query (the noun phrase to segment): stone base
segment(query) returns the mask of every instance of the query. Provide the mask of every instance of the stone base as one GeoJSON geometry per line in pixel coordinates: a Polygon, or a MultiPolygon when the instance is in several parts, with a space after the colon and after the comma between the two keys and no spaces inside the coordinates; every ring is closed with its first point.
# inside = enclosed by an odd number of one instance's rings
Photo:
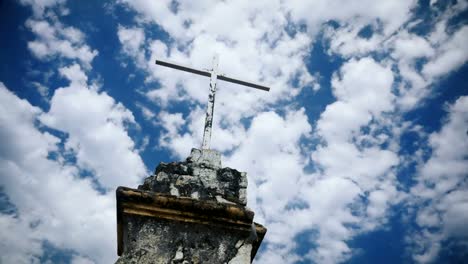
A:
{"type": "Polygon", "coordinates": [[[117,213],[118,253],[120,257],[117,263],[250,263],[254,257],[266,232],[263,226],[253,223],[254,213],[242,206],[211,201],[202,201],[186,197],[178,197],[122,187],[118,187],[117,192],[117,213]]]}
{"type": "Polygon", "coordinates": [[[221,154],[213,150],[206,150],[192,149],[190,156],[183,162],[160,163],[157,167],[153,175],[145,179],[144,183],[138,187],[138,189],[176,196],[187,197],[202,200],[210,200],[219,202],[243,205],[247,205],[247,176],[245,172],[240,172],[234,169],[221,167],[221,154]]]}
{"type": "Polygon", "coordinates": [[[124,252],[117,262],[118,263],[217,263],[250,263],[252,247],[252,243],[249,240],[249,234],[238,230],[229,230],[218,227],[214,227],[207,225],[166,220],[162,219],[156,221],[150,217],[133,215],[125,219],[123,223],[127,230],[124,234],[124,238],[127,242],[124,246],[124,252]]]}

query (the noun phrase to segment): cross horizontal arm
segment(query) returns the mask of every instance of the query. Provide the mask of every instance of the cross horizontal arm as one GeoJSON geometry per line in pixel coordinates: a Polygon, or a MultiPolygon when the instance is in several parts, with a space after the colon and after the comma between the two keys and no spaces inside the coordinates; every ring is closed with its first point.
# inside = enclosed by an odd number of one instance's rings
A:
{"type": "Polygon", "coordinates": [[[176,69],[192,73],[208,77],[212,76],[210,75],[212,74],[208,71],[201,70],[192,68],[187,66],[182,65],[171,62],[156,60],[156,64],[159,65],[176,69]]]}
{"type": "MultiPolygon", "coordinates": [[[[211,72],[209,71],[201,70],[192,68],[188,66],[177,64],[176,63],[159,60],[156,60],[156,64],[159,65],[176,69],[196,74],[201,75],[207,77],[211,77],[211,72]]],[[[246,81],[241,80],[223,75],[219,74],[218,76],[217,74],[217,79],[242,85],[262,90],[267,91],[271,90],[269,89],[271,88],[265,86],[246,81]]]]}
{"type": "Polygon", "coordinates": [[[254,88],[266,91],[269,91],[270,89],[271,88],[261,85],[250,82],[244,81],[226,76],[222,75],[218,75],[218,79],[221,80],[238,84],[254,88]]]}

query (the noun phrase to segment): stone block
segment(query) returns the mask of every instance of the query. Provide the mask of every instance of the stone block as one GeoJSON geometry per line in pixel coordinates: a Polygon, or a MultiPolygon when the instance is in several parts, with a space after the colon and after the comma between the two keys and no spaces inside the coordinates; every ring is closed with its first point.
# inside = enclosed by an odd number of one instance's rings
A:
{"type": "Polygon", "coordinates": [[[228,168],[221,168],[221,155],[218,151],[193,149],[186,161],[166,163],[161,162],[157,167],[154,174],[146,179],[139,189],[165,194],[169,194],[174,196],[191,197],[202,200],[216,200],[220,202],[231,203],[246,205],[246,196],[244,193],[247,186],[247,177],[245,172],[240,172],[234,169],[228,168]]]}
{"type": "Polygon", "coordinates": [[[243,206],[227,203],[219,203],[212,201],[203,201],[189,198],[158,194],[148,191],[119,187],[116,192],[117,202],[117,231],[118,243],[117,247],[120,258],[115,262],[119,264],[134,263],[144,264],[165,263],[251,263],[266,233],[266,229],[262,226],[253,222],[254,213],[243,206]]]}
{"type": "Polygon", "coordinates": [[[193,148],[190,155],[187,159],[187,163],[192,163],[204,165],[208,167],[215,168],[221,168],[221,153],[214,150],[204,149],[202,150],[193,148]]]}

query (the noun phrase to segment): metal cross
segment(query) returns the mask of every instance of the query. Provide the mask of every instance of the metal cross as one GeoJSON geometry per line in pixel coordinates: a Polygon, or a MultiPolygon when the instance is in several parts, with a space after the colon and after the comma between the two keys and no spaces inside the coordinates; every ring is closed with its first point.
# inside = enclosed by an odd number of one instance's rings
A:
{"type": "Polygon", "coordinates": [[[244,81],[234,78],[232,78],[218,72],[218,56],[215,55],[213,59],[212,70],[201,70],[178,64],[170,62],[160,60],[156,60],[156,64],[159,65],[176,69],[200,75],[210,77],[210,86],[208,102],[205,123],[203,138],[202,149],[210,149],[210,144],[212,125],[214,106],[216,90],[216,84],[217,80],[221,80],[238,84],[262,90],[266,91],[270,91],[270,88],[257,84],[250,82],[244,81]]]}

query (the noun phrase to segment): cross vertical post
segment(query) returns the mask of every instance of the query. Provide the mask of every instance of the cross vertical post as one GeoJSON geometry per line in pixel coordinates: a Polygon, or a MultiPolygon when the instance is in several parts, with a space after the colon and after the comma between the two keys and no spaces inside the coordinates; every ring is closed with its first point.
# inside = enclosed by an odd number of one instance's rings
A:
{"type": "Polygon", "coordinates": [[[210,149],[211,134],[213,121],[213,117],[215,98],[216,90],[216,86],[218,71],[218,57],[216,54],[213,59],[211,72],[210,79],[210,88],[208,100],[204,129],[202,147],[202,149],[210,149]]]}

